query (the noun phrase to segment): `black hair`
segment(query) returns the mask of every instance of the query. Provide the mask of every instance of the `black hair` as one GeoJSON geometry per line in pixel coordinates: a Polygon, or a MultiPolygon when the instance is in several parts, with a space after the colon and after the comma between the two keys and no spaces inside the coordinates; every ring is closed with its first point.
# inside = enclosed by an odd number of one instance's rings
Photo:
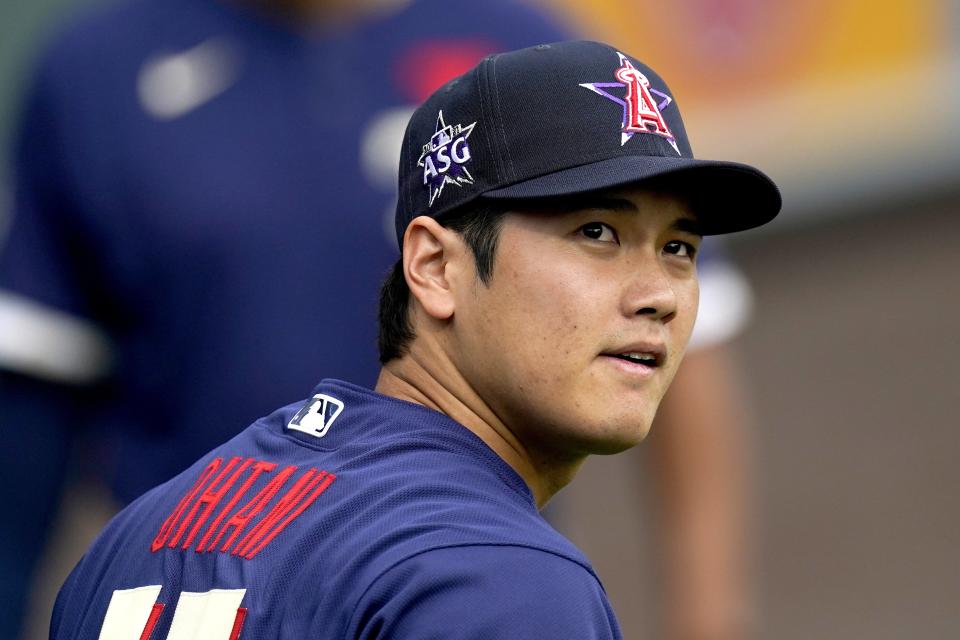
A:
{"type": "MultiPolygon", "coordinates": [[[[444,214],[438,221],[443,226],[456,232],[463,238],[473,254],[478,277],[484,285],[488,285],[492,276],[496,250],[506,209],[492,204],[487,201],[476,200],[444,214]]],[[[380,363],[385,364],[404,355],[410,342],[415,336],[409,317],[410,291],[404,276],[402,260],[398,260],[391,269],[380,290],[379,317],[379,345],[380,363]]]]}

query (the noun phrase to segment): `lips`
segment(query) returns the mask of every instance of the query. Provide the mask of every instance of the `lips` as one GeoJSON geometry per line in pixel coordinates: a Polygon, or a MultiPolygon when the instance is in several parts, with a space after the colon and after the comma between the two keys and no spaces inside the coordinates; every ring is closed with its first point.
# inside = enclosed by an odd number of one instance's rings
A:
{"type": "Polygon", "coordinates": [[[600,355],[617,359],[636,365],[641,365],[652,368],[657,368],[661,367],[666,363],[667,355],[666,349],[662,344],[652,343],[636,343],[605,351],[600,355]]]}

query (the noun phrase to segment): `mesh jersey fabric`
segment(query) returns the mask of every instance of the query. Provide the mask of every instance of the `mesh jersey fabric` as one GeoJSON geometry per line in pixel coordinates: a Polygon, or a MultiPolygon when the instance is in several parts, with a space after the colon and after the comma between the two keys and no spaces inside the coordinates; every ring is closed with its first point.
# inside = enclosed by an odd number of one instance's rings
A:
{"type": "MultiPolygon", "coordinates": [[[[114,591],[161,584],[157,602],[165,605],[151,637],[165,638],[184,592],[203,593],[216,589],[244,589],[240,606],[247,610],[240,638],[620,638],[618,626],[597,577],[581,553],[542,519],[523,480],[475,435],[443,414],[339,381],[325,380],[313,391],[343,404],[322,438],[287,427],[302,405],[289,405],[260,420],[168,482],[151,491],[119,513],[70,575],[58,598],[50,638],[98,638],[114,591]],[[336,477],[317,498],[250,559],[217,549],[196,551],[209,530],[221,528],[278,473],[291,465],[300,471],[314,468],[336,477]],[[215,503],[206,521],[182,499],[193,491],[193,502],[223,486],[212,476],[198,488],[198,480],[212,461],[236,457],[278,463],[273,471],[261,474],[237,502],[230,499],[243,487],[242,476],[215,503]],[[166,531],[190,531],[198,520],[202,524],[189,543],[167,538],[159,546],[153,543],[181,504],[180,517],[166,531]],[[223,507],[227,513],[222,520],[212,516],[223,507]]],[[[261,513],[282,501],[282,488],[261,513]]]]}

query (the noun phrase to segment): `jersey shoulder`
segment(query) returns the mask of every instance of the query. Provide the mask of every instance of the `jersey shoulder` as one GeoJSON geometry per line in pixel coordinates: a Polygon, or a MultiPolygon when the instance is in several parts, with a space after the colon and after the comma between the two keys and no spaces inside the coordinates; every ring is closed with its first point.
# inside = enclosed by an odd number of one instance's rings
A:
{"type": "MultiPolygon", "coordinates": [[[[551,584],[568,584],[552,600],[571,610],[571,600],[589,604],[589,620],[606,621],[608,604],[586,558],[539,516],[529,491],[514,471],[474,435],[442,414],[346,384],[327,381],[305,402],[283,408],[259,421],[167,483],[147,493],[118,516],[95,543],[60,594],[58,620],[103,620],[113,593],[160,585],[154,601],[170,608],[159,620],[161,633],[182,595],[241,589],[247,627],[254,637],[279,637],[278,624],[297,637],[354,637],[348,629],[371,628],[430,594],[434,584],[450,584],[448,594],[423,612],[501,592],[533,599],[551,584]],[[290,610],[291,593],[306,599],[290,610]],[[395,586],[411,575],[409,588],[398,591],[395,586]],[[319,635],[318,620],[331,636],[319,635]]],[[[402,632],[419,624],[415,611],[398,619],[396,637],[414,637],[402,632]]],[[[492,609],[479,618],[480,629],[499,622],[492,609]]],[[[540,610],[535,620],[560,617],[554,608],[540,610]]],[[[493,634],[488,637],[537,637],[531,634],[493,634]]],[[[95,637],[100,629],[91,627],[80,637],[95,637]]],[[[613,637],[583,633],[576,637],[613,637]]]]}
{"type": "Polygon", "coordinates": [[[540,548],[518,545],[462,545],[432,549],[400,562],[377,579],[362,597],[353,616],[352,638],[398,637],[505,638],[529,639],[569,637],[583,639],[611,639],[620,637],[619,628],[599,580],[587,567],[566,557],[540,548]]]}

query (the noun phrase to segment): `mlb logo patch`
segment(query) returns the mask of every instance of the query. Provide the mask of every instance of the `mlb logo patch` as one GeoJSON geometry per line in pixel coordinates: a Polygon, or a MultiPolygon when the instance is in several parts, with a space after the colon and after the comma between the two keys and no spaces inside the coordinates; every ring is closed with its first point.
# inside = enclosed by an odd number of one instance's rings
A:
{"type": "Polygon", "coordinates": [[[302,407],[288,424],[287,428],[305,433],[320,438],[325,435],[334,421],[342,411],[344,406],[340,400],[324,394],[316,394],[302,407]]]}

